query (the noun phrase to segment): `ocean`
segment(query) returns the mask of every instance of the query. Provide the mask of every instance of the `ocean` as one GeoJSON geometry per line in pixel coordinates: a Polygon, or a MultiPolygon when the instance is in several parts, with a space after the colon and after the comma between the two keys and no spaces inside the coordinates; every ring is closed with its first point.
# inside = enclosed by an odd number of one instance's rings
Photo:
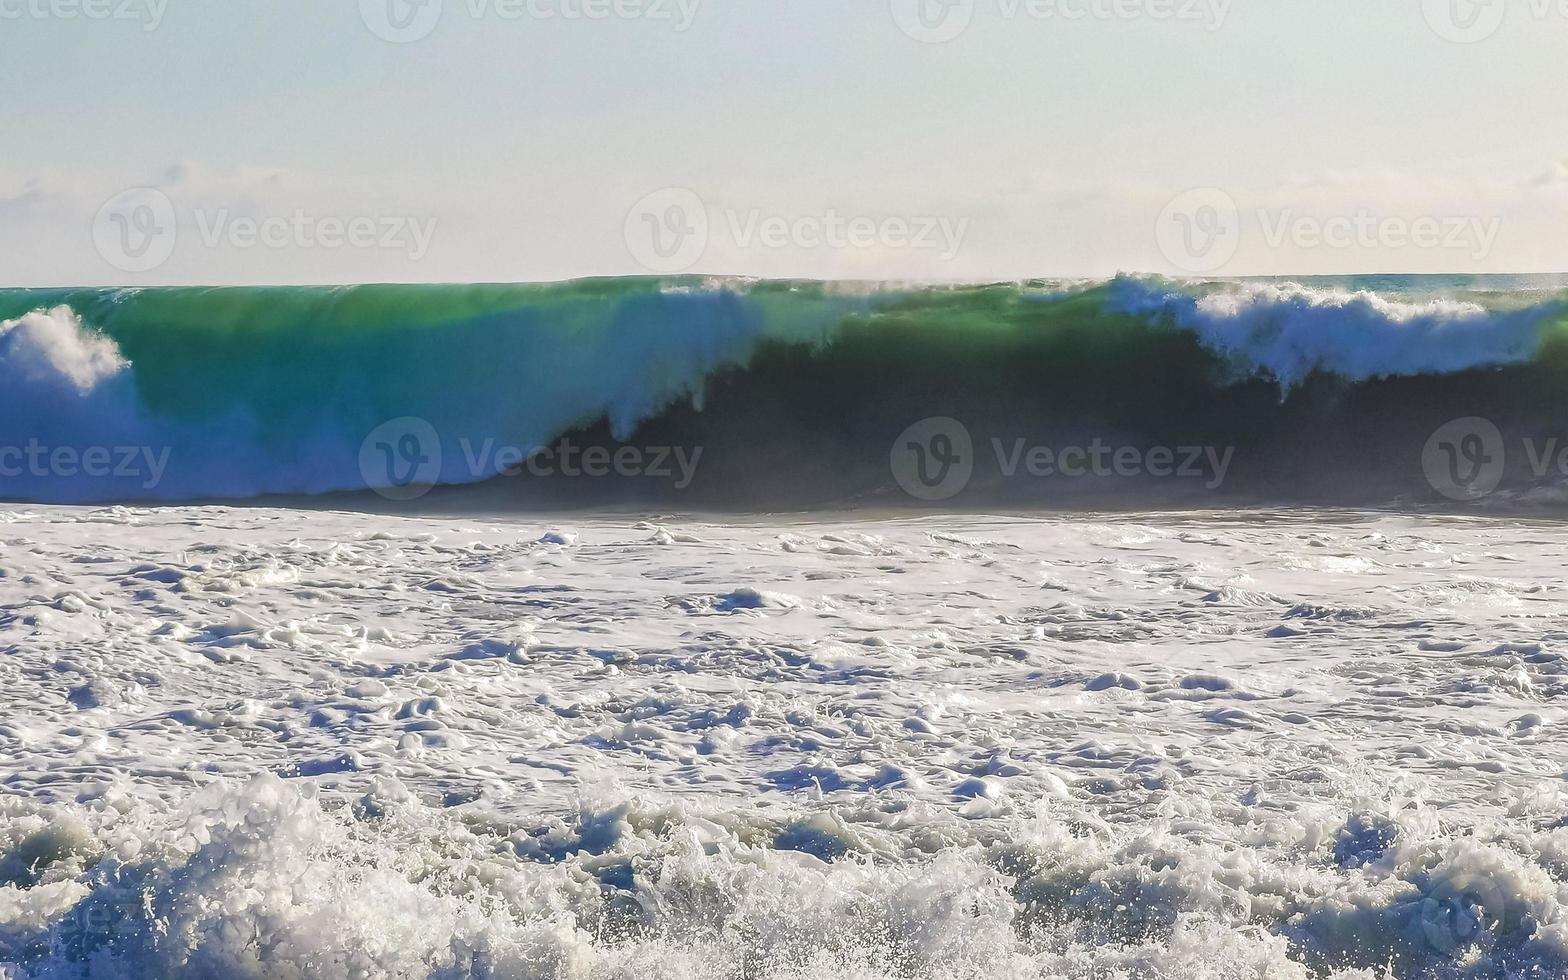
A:
{"type": "Polygon", "coordinates": [[[1568,486],[1568,278],[1430,277],[1185,281],[1123,275],[1111,280],[949,285],[644,278],[519,285],[0,291],[0,977],[1121,978],[1548,978],[1568,973],[1568,739],[1563,507],[1568,486]]]}

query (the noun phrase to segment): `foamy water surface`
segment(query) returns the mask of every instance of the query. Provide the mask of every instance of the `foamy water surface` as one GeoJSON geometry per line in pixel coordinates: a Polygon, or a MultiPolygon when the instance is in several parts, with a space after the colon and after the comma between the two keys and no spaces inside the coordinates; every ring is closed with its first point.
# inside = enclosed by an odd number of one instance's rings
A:
{"type": "Polygon", "coordinates": [[[1561,527],[1486,520],[1296,513],[1085,518],[937,517],[773,523],[571,517],[560,522],[417,519],[266,509],[93,510],[38,506],[0,511],[0,976],[379,977],[1124,977],[1223,978],[1560,976],[1568,949],[1564,614],[1561,527]]]}

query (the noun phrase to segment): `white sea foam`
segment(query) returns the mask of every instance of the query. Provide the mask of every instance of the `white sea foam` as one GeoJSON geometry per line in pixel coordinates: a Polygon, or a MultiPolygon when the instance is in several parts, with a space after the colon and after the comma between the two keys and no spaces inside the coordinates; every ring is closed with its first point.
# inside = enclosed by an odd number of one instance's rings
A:
{"type": "Polygon", "coordinates": [[[799,523],[789,529],[598,518],[540,524],[218,508],[110,511],[41,507],[0,513],[0,971],[17,976],[319,977],[1196,978],[1555,977],[1568,967],[1568,758],[1557,701],[1568,689],[1557,529],[1410,517],[1143,518],[1137,526],[1066,519],[957,518],[799,523]],[[1362,560],[1357,574],[1277,557],[1311,550],[1362,560]]]}
{"type": "Polygon", "coordinates": [[[56,388],[68,385],[79,393],[87,393],[105,379],[118,374],[128,366],[113,342],[84,328],[79,317],[68,307],[61,306],[50,310],[33,312],[17,319],[0,322],[0,376],[5,377],[8,385],[29,384],[56,388]]]}
{"type": "Polygon", "coordinates": [[[1177,326],[1196,333],[1205,345],[1293,388],[1316,370],[1355,380],[1419,374],[1437,374],[1526,361],[1539,349],[1543,328],[1568,311],[1568,303],[1554,298],[1523,309],[1494,310],[1468,299],[1389,297],[1371,291],[1311,287],[1293,283],[1243,282],[1200,290],[1177,289],[1161,281],[1125,278],[1114,282],[1110,308],[1124,312],[1169,314],[1177,326]]]}

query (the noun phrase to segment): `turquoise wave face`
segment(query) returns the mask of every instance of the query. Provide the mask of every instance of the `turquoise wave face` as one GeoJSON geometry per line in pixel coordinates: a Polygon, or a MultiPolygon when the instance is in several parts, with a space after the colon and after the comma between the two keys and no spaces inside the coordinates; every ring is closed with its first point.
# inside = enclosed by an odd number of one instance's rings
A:
{"type": "MultiPolygon", "coordinates": [[[[1439,281],[1286,283],[1262,281],[1191,283],[1121,277],[1107,283],[1022,283],[955,287],[637,279],[515,286],[374,286],[327,288],[0,291],[0,496],[44,500],[198,499],[364,490],[418,464],[421,482],[466,484],[486,481],[515,461],[474,447],[510,447],[526,455],[574,431],[613,445],[630,439],[710,449],[708,505],[754,497],[860,499],[888,490],[887,447],[902,428],[927,416],[965,417],[991,431],[1039,435],[1103,432],[1122,440],[1260,446],[1299,438],[1317,400],[1372,404],[1400,378],[1414,391],[1474,397],[1477,413],[1554,418],[1564,298],[1548,281],[1439,281]],[[143,450],[145,459],[132,476],[85,470],[86,452],[143,450]],[[1509,385],[1494,392],[1484,377],[1507,372],[1509,385]],[[425,453],[410,424],[441,448],[425,453]]],[[[1332,421],[1354,432],[1367,421],[1352,413],[1332,421]]],[[[1293,472],[1289,459],[1272,458],[1270,475],[1293,472]]],[[[1390,418],[1409,419],[1411,406],[1393,405],[1390,418]]],[[[1396,427],[1386,419],[1369,430],[1375,437],[1396,427]]]]}
{"type": "MultiPolygon", "coordinates": [[[[866,297],[794,294],[785,286],[741,291],[634,280],[543,286],[408,287],[386,286],[337,289],[224,289],[0,294],[0,316],[7,325],[0,366],[14,380],[5,404],[0,444],[145,445],[169,448],[172,460],[157,493],[176,497],[328,492],[366,487],[357,457],[366,434],[391,418],[417,417],[456,440],[534,447],[571,428],[605,418],[622,434],[674,401],[699,394],[704,378],[721,366],[744,363],[762,337],[807,344],[819,342],[845,317],[869,306],[866,297]],[[101,338],[111,344],[121,363],[81,384],[68,365],[101,338]]],[[[120,495],[113,482],[12,479],[0,485],[10,495],[120,495]]],[[[438,482],[473,482],[493,475],[456,458],[443,461],[438,482]]]]}
{"type": "Polygon", "coordinates": [[[537,418],[539,435],[607,413],[625,425],[685,392],[716,366],[741,360],[761,334],[795,340],[817,340],[834,321],[863,304],[819,297],[780,304],[772,291],[668,289],[653,280],[580,282],[557,286],[379,286],[333,289],[170,289],[42,295],[0,294],[0,319],[63,306],[80,318],[83,327],[109,337],[132,366],[141,407],[163,416],[199,422],[243,414],[271,439],[287,442],[291,433],[333,417],[355,427],[392,413],[434,413],[449,421],[526,423],[537,418]]]}

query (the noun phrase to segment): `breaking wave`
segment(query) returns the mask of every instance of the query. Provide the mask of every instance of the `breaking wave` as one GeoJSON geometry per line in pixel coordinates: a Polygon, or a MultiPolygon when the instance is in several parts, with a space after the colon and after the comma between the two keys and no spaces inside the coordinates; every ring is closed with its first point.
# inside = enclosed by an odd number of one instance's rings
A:
{"type": "MultiPolygon", "coordinates": [[[[0,496],[41,501],[182,500],[361,491],[389,480],[365,464],[366,437],[391,420],[416,420],[440,441],[424,483],[481,484],[508,469],[506,458],[473,447],[518,447],[525,456],[573,434],[586,443],[704,446],[707,469],[687,499],[710,505],[861,503],[896,496],[885,462],[895,436],[923,417],[957,417],[986,437],[1237,447],[1239,470],[1228,491],[1262,499],[1308,492],[1325,500],[1397,498],[1420,487],[1420,450],[1427,431],[1456,415],[1516,420],[1541,432],[1568,433],[1568,410],[1559,406],[1566,294],[1535,289],[1258,282],[1187,283],[1124,276],[1101,284],[1032,283],[955,287],[736,281],[601,280],[542,286],[374,286],[331,288],[0,291],[0,496]],[[1349,441],[1359,458],[1383,457],[1348,480],[1339,464],[1349,441]]],[[[1003,490],[982,476],[972,494],[1040,504],[1040,488],[1003,490]]]]}

